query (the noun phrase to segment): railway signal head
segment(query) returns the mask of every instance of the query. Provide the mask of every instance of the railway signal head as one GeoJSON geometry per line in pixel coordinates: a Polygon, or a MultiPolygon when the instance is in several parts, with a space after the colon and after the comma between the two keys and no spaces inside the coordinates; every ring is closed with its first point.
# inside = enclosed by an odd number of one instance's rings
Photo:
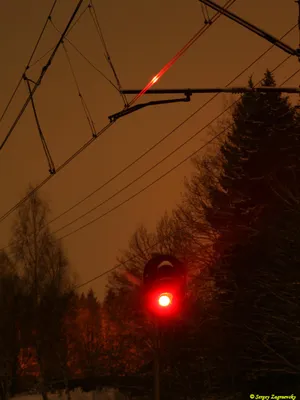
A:
{"type": "Polygon", "coordinates": [[[146,264],[144,272],[144,292],[145,306],[150,313],[157,316],[165,318],[177,316],[181,308],[184,297],[185,285],[185,271],[182,263],[172,256],[160,255],[153,258],[146,264]]]}

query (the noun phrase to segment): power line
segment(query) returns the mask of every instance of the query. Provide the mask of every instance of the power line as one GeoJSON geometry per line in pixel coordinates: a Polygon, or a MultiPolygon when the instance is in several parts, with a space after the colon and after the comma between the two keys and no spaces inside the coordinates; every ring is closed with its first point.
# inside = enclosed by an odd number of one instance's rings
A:
{"type": "MultiPolygon", "coordinates": [[[[179,52],[175,54],[175,55],[148,83],[141,91],[141,92],[134,97],[129,103],[129,106],[133,105],[136,101],[154,85],[168,70],[195,42],[203,35],[210,26],[220,18],[222,14],[218,11],[210,20],[210,24],[206,24],[189,40],[179,52]]],[[[236,0],[228,0],[224,7],[226,9],[230,7],[234,4],[236,0]]]]}
{"type": "Polygon", "coordinates": [[[50,175],[55,173],[55,165],[52,158],[51,154],[42,131],[34,101],[30,84],[30,80],[27,78],[25,74],[24,75],[24,80],[26,81],[29,93],[31,97],[31,102],[35,120],[43,147],[48,163],[50,175]]]}
{"type": "Polygon", "coordinates": [[[91,144],[100,136],[114,124],[114,122],[110,122],[112,123],[109,123],[105,126],[98,132],[97,131],[97,136],[93,137],[82,146],[62,164],[57,168],[56,169],[56,174],[54,175],[50,175],[47,177],[29,193],[9,210],[4,214],[0,218],[0,223],[4,220],[13,212],[25,202],[35,193],[39,190],[54,176],[63,169],[91,144]]]}
{"type": "MultiPolygon", "coordinates": [[[[201,110],[209,103],[220,94],[215,94],[205,103],[199,107],[196,111],[191,114],[183,121],[170,132],[154,145],[116,175],[106,182],[101,186],[84,198],[71,207],[60,214],[49,222],[49,224],[55,221],[70,211],[90,197],[112,181],[136,163],[152,150],[165,140],[188,121],[201,110]]],[[[48,182],[52,177],[52,175],[50,175],[28,194],[22,199],[17,203],[0,218],[0,223],[5,219],[20,206],[27,201],[30,196],[36,192],[48,182]]],[[[76,152],[67,160],[63,164],[57,168],[56,173],[57,173],[67,165],[91,144],[95,139],[93,138],[87,142],[76,152]]],[[[275,45],[271,45],[268,49],[259,56],[249,65],[245,68],[232,80],[226,85],[229,86],[244,73],[256,63],[270,51],[275,45]]],[[[113,123],[110,123],[103,128],[99,133],[98,131],[97,138],[108,129],[113,123]]],[[[297,25],[295,25],[282,36],[283,38],[293,31],[297,25]]],[[[283,63],[287,61],[288,58],[278,65],[277,68],[279,68],[283,63]]]]}
{"type": "Polygon", "coordinates": [[[29,69],[30,62],[31,62],[34,56],[40,42],[44,33],[48,23],[51,18],[53,12],[57,3],[57,0],[54,0],[49,13],[46,20],[41,32],[35,45],[27,63],[25,69],[10,98],[0,118],[0,123],[1,123],[17,92],[22,82],[24,73],[29,69]]]}
{"type": "Polygon", "coordinates": [[[264,39],[270,42],[289,54],[295,56],[299,59],[300,55],[300,49],[295,49],[279,40],[272,35],[259,28],[255,25],[249,22],[223,7],[215,3],[211,0],[198,0],[207,5],[217,11],[221,13],[230,19],[236,22],[240,25],[244,27],[253,32],[264,39]]]}
{"type": "MultiPolygon", "coordinates": [[[[89,65],[93,67],[97,72],[101,74],[102,77],[107,81],[120,93],[118,88],[110,79],[106,77],[106,75],[93,64],[78,48],[72,43],[68,37],[65,38],[65,39],[78,53],[85,61],[89,63],[89,65]]],[[[52,25],[55,29],[57,32],[61,34],[60,30],[59,30],[53,22],[51,19],[51,21],[52,25]]]]}
{"type": "MultiPolygon", "coordinates": [[[[66,40],[67,38],[67,37],[71,32],[73,29],[78,23],[81,19],[83,15],[84,15],[88,8],[88,6],[86,6],[86,7],[81,13],[70,28],[65,37],[66,40]]],[[[52,51],[55,47],[56,46],[53,46],[42,56],[32,64],[29,67],[31,68],[37,64],[38,63],[52,51]]],[[[51,17],[50,21],[52,24],[53,26],[53,22],[51,17]]],[[[59,33],[61,34],[60,30],[59,33]]]]}
{"type": "Polygon", "coordinates": [[[90,9],[89,7],[91,17],[93,21],[100,39],[104,48],[105,54],[106,59],[110,66],[115,78],[118,88],[120,94],[124,103],[124,107],[128,107],[128,104],[127,99],[125,94],[121,93],[121,91],[122,87],[114,66],[112,62],[111,57],[108,51],[108,50],[102,31],[96,11],[92,0],[90,0],[90,9]]]}
{"type": "MultiPolygon", "coordinates": [[[[174,154],[203,131],[237,103],[239,100],[238,98],[236,101],[215,117],[207,124],[182,143],[172,151],[163,158],[125,186],[116,192],[108,198],[97,205],[85,213],[53,232],[55,234],[60,231],[71,225],[106,203],[119,194],[131,186],[142,178],[174,154]]],[[[60,237],[59,239],[65,238],[71,235],[93,223],[97,221],[128,202],[152,186],[191,158],[197,153],[202,150],[210,144],[217,138],[227,131],[228,127],[223,130],[223,131],[216,135],[211,139],[182,161],[162,175],[145,187],[111,209],[78,228],[60,237]]],[[[284,62],[280,62],[272,71],[273,72],[279,68],[284,62]]],[[[286,61],[292,56],[289,56],[284,60],[286,61]]],[[[254,85],[257,86],[261,81],[254,85]]]]}
{"type": "MultiPolygon", "coordinates": [[[[206,146],[211,143],[229,129],[231,127],[226,127],[220,132],[207,142],[187,157],[170,169],[165,173],[135,194],[118,205],[109,211],[110,212],[115,209],[118,208],[139,194],[146,190],[158,181],[176,169],[185,162],[193,157],[206,146]]],[[[117,269],[123,266],[127,263],[134,260],[139,256],[133,256],[128,258],[124,261],[119,263],[115,266],[107,270],[91,279],[88,280],[76,286],[76,290],[99,279],[103,277],[117,269]]],[[[162,241],[171,236],[167,234],[162,239],[157,241],[145,249],[148,251],[154,248],[158,245],[162,243],[162,241]]],[[[291,79],[295,74],[300,72],[300,67],[298,70],[280,85],[281,86],[291,79]]],[[[101,216],[96,219],[92,221],[80,228],[74,231],[74,233],[80,229],[92,223],[101,217],[101,216]]],[[[59,239],[69,236],[66,235],[59,239]]],[[[102,215],[105,216],[108,212],[102,215]]]]}
{"type": "MultiPolygon", "coordinates": [[[[113,125],[116,121],[112,121],[101,129],[95,136],[88,141],[82,146],[70,157],[61,165],[57,168],[56,169],[56,173],[55,175],[66,166],[82,152],[91,144],[101,135],[113,125]]],[[[35,193],[45,185],[54,175],[50,175],[47,177],[37,186],[29,193],[22,199],[13,206],[13,207],[0,217],[0,223],[4,220],[21,205],[28,200],[29,197],[35,193]]],[[[75,23],[74,24],[70,29],[69,32],[74,27],[75,23]]],[[[237,1],[235,0],[231,0],[232,2],[237,1]]],[[[78,21],[81,16],[80,16],[76,22],[78,21]]],[[[83,15],[84,11],[83,13],[80,15],[83,15]]]]}
{"type": "MultiPolygon", "coordinates": [[[[164,136],[157,142],[119,172],[100,186],[72,206],[67,209],[49,222],[49,224],[55,221],[63,216],[88,199],[93,195],[102,189],[121,175],[143,158],[169,137],[205,107],[216,98],[220,94],[215,94],[206,102],[184,120],[171,131],[164,136]]],[[[271,46],[259,56],[230,81],[226,86],[227,87],[229,86],[261,59],[263,57],[275,46],[271,45],[271,46]]],[[[295,29],[297,25],[294,25],[291,29],[286,32],[282,37],[283,38],[285,37],[295,29]]],[[[289,55],[283,62],[286,62],[290,57],[289,55]]],[[[283,64],[281,64],[277,67],[279,67],[283,64]]]]}
{"type": "Polygon", "coordinates": [[[64,37],[65,36],[81,5],[83,1],[84,0],[79,0],[79,1],[68,23],[59,40],[48,61],[42,69],[42,71],[39,78],[32,89],[32,95],[29,95],[17,117],[8,132],[5,138],[0,146],[0,150],[3,150],[2,149],[9,138],[26,109],[31,100],[31,96],[33,96],[35,92],[40,85],[45,75],[55,56],[59,47],[63,41],[64,37]]]}
{"type": "Polygon", "coordinates": [[[96,132],[95,125],[90,112],[88,108],[87,104],[83,96],[79,86],[78,80],[75,73],[70,57],[66,48],[65,44],[63,42],[63,47],[73,78],[82,106],[84,112],[89,125],[92,133],[92,136],[96,136],[96,132]]]}

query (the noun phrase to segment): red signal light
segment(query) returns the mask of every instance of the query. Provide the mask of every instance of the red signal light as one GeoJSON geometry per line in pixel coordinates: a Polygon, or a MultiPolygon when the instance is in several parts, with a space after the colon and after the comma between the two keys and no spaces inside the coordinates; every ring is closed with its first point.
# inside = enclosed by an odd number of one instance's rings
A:
{"type": "Polygon", "coordinates": [[[160,293],[158,300],[158,304],[162,307],[167,307],[171,305],[172,303],[173,297],[171,293],[162,293],[161,295],[160,293]]]}

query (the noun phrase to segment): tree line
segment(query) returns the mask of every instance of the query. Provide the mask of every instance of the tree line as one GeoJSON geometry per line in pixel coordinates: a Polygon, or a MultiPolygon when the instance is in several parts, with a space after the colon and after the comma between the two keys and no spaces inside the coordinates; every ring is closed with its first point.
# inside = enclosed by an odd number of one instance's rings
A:
{"type": "MultiPolygon", "coordinates": [[[[85,295],[77,292],[69,264],[61,246],[47,226],[47,206],[36,194],[21,206],[13,229],[9,255],[2,251],[0,261],[0,376],[3,397],[15,393],[23,382],[34,382],[45,400],[50,382],[63,381],[66,390],[74,377],[118,376],[123,375],[150,376],[153,358],[153,325],[141,307],[141,277],[145,262],[155,253],[174,254],[188,265],[188,287],[184,310],[178,321],[163,327],[161,336],[163,396],[174,398],[243,398],[251,393],[288,395],[300,393],[300,270],[300,117],[296,107],[292,105],[289,98],[277,93],[250,92],[242,95],[232,108],[232,114],[224,123],[227,130],[206,154],[193,159],[194,172],[186,181],[181,203],[160,219],[153,233],[142,226],[133,234],[119,261],[124,265],[109,276],[105,298],[101,305],[91,290],[85,295]]],[[[274,76],[266,70],[262,86],[276,86],[274,76]]],[[[254,86],[251,78],[248,86],[254,86]]]]}

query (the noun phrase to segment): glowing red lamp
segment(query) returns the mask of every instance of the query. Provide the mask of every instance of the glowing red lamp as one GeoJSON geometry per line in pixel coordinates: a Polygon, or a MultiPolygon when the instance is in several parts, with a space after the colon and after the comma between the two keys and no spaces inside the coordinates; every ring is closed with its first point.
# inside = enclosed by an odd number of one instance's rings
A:
{"type": "Polygon", "coordinates": [[[173,297],[171,293],[163,293],[159,295],[158,300],[158,304],[162,307],[167,307],[171,305],[173,298],[173,297]]]}

